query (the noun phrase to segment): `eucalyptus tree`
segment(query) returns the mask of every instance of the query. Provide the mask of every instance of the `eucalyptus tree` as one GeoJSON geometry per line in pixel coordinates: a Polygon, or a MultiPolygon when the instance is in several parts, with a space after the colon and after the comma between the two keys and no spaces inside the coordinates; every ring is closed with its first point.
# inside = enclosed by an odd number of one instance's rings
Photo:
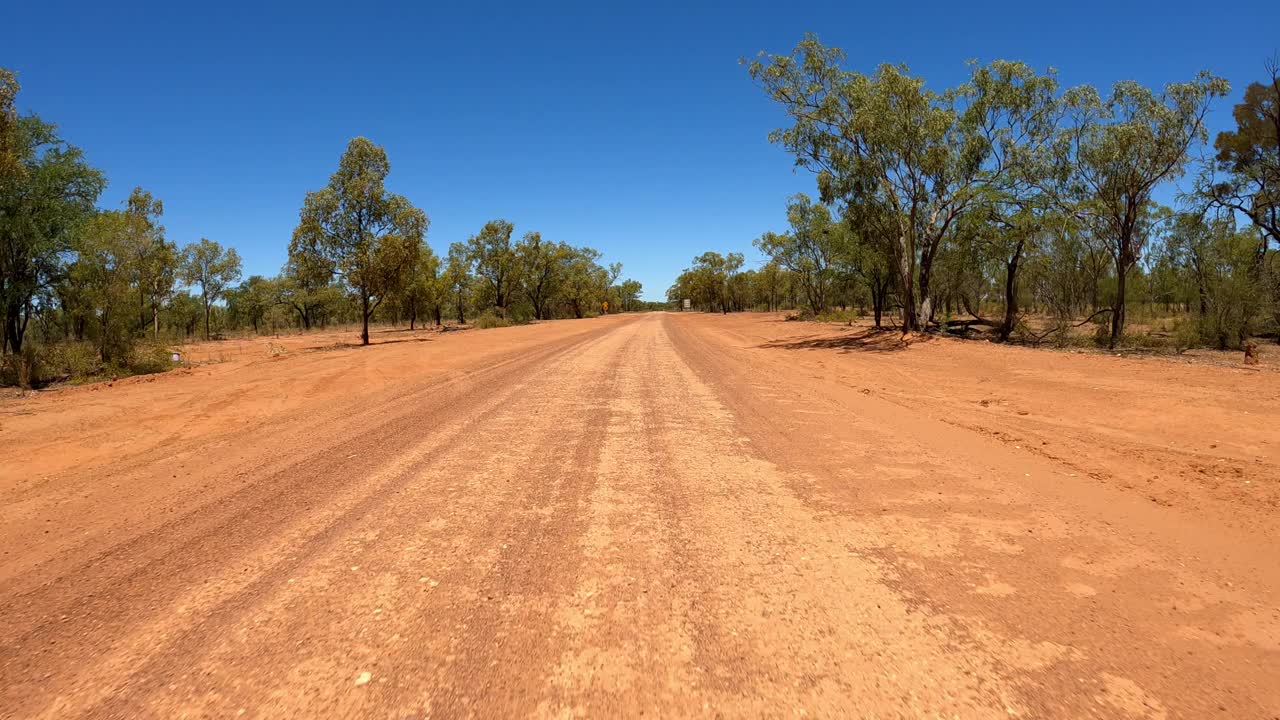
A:
{"type": "Polygon", "coordinates": [[[135,187],[126,202],[126,214],[130,227],[127,237],[128,251],[131,256],[133,282],[137,289],[139,300],[139,326],[152,325],[153,337],[159,338],[160,310],[173,291],[180,260],[175,244],[166,240],[164,227],[158,223],[163,213],[163,202],[141,187],[135,187]]]}
{"type": "Polygon", "coordinates": [[[1161,183],[1181,175],[1188,164],[1193,144],[1207,140],[1204,118],[1213,100],[1225,95],[1230,88],[1225,80],[1203,71],[1189,82],[1168,84],[1160,93],[1133,81],[1117,82],[1105,99],[1092,87],[1084,86],[1068,91],[1064,99],[1071,117],[1055,143],[1069,211],[1088,225],[1093,233],[1106,242],[1116,274],[1116,293],[1111,309],[1110,347],[1114,347],[1123,334],[1126,316],[1126,283],[1129,272],[1141,258],[1153,222],[1152,191],[1161,183]]]}
{"type": "MultiPolygon", "coordinates": [[[[770,97],[784,106],[793,125],[770,132],[770,139],[796,155],[798,165],[817,173],[821,202],[854,204],[871,195],[881,198],[890,207],[894,224],[891,247],[903,302],[904,330],[919,330],[927,323],[932,310],[929,294],[930,272],[939,246],[954,221],[972,200],[971,189],[978,167],[971,155],[972,147],[958,127],[953,92],[940,95],[926,88],[922,79],[910,76],[904,66],[883,64],[871,76],[844,69],[845,52],[822,45],[814,35],[807,35],[789,55],[764,56],[749,64],[750,73],[770,97]]],[[[810,288],[810,304],[826,302],[815,297],[810,288]]]]}
{"type": "Polygon", "coordinates": [[[103,364],[118,367],[127,364],[133,345],[133,299],[131,236],[135,231],[135,219],[127,211],[106,211],[98,214],[83,226],[78,237],[76,259],[68,269],[68,282],[75,285],[83,303],[83,309],[89,317],[89,335],[94,341],[103,364]]]}
{"type": "Polygon", "coordinates": [[[843,260],[849,268],[866,286],[871,301],[875,328],[881,327],[883,319],[897,275],[891,260],[892,249],[887,239],[891,230],[888,224],[891,219],[882,204],[871,200],[851,205],[846,205],[842,211],[844,228],[847,234],[847,244],[843,251],[843,260]]]}
{"type": "Polygon", "coordinates": [[[442,284],[459,324],[466,324],[466,311],[471,285],[471,269],[472,263],[467,244],[456,242],[450,245],[447,256],[447,263],[442,276],[442,284]]]}
{"type": "Polygon", "coordinates": [[[774,312],[780,309],[782,299],[784,295],[785,271],[778,262],[771,260],[763,264],[754,277],[754,293],[758,302],[765,305],[769,312],[774,312]]]}
{"type": "Polygon", "coordinates": [[[297,313],[299,325],[305,330],[310,330],[315,323],[320,320],[324,310],[335,298],[337,291],[331,284],[332,268],[330,263],[315,255],[301,254],[291,254],[278,277],[276,303],[285,305],[297,313]]]}
{"type": "Polygon", "coordinates": [[[689,275],[688,286],[693,302],[710,311],[720,311],[727,314],[729,308],[727,290],[729,279],[731,258],[714,251],[707,251],[694,258],[692,267],[685,272],[689,275]]]}
{"type": "Polygon", "coordinates": [[[409,278],[404,285],[399,302],[402,311],[409,315],[411,330],[415,328],[419,315],[424,311],[430,314],[436,325],[441,324],[441,307],[440,260],[424,241],[418,252],[417,259],[411,269],[409,278]]]}
{"type": "Polygon", "coordinates": [[[1232,109],[1236,128],[1219,133],[1215,140],[1215,168],[1227,175],[1218,181],[1210,175],[1202,177],[1198,188],[1202,197],[1218,207],[1245,215],[1259,231],[1263,239],[1259,251],[1259,257],[1265,256],[1272,241],[1280,247],[1280,59],[1273,59],[1266,64],[1268,79],[1264,82],[1254,82],[1246,87],[1243,100],[1232,109]]]}
{"type": "Polygon", "coordinates": [[[574,249],[566,267],[565,281],[562,287],[561,296],[575,318],[583,318],[589,309],[604,297],[610,283],[609,270],[598,264],[602,254],[597,250],[586,246],[574,249]]]}
{"type": "Polygon", "coordinates": [[[815,315],[827,310],[836,265],[842,256],[847,254],[849,238],[846,227],[833,218],[830,208],[820,203],[814,203],[807,195],[800,193],[791,197],[787,205],[787,215],[791,230],[782,234],[767,232],[752,243],[774,262],[791,272],[801,285],[811,310],[815,315]]]}
{"type": "Polygon", "coordinates": [[[199,242],[186,246],[183,251],[182,272],[184,280],[191,285],[199,285],[204,317],[205,340],[211,339],[210,320],[212,305],[222,297],[230,285],[240,278],[241,270],[241,259],[234,248],[223,248],[220,243],[202,237],[199,242]]]}
{"type": "Polygon", "coordinates": [[[558,293],[565,280],[568,264],[574,252],[567,244],[544,241],[539,232],[527,232],[515,247],[515,257],[518,268],[519,286],[533,308],[535,320],[547,319],[550,315],[551,301],[558,293]]]}
{"type": "Polygon", "coordinates": [[[749,72],[770,97],[784,106],[792,125],[771,132],[770,139],[796,155],[797,165],[816,172],[822,203],[852,206],[868,202],[883,203],[889,222],[889,256],[896,273],[905,330],[922,330],[932,317],[931,278],[938,252],[960,218],[980,204],[982,197],[1012,171],[1013,148],[1027,140],[1019,131],[1040,125],[1039,115],[1055,85],[1023,64],[997,61],[987,66],[973,65],[969,82],[939,93],[927,88],[921,78],[911,76],[905,66],[884,64],[869,75],[842,68],[847,56],[840,49],[823,46],[814,35],[807,35],[789,55],[764,55],[749,64],[749,72]]]}
{"type": "Polygon", "coordinates": [[[471,237],[468,242],[471,261],[477,277],[481,279],[496,308],[503,317],[507,316],[512,291],[518,278],[518,269],[516,253],[511,241],[514,228],[513,223],[500,219],[487,222],[478,234],[471,237]]]}
{"type": "Polygon", "coordinates": [[[255,333],[259,332],[262,324],[267,315],[276,304],[278,293],[277,280],[257,275],[252,275],[236,287],[226,291],[228,312],[236,323],[246,322],[252,326],[255,333]]]}
{"type": "Polygon", "coordinates": [[[1019,271],[1025,257],[1047,233],[1047,224],[1056,221],[1052,201],[1057,177],[1053,151],[1066,115],[1066,107],[1059,100],[1056,72],[1051,69],[1040,75],[1023,63],[998,60],[984,66],[972,64],[963,122],[976,129],[975,140],[983,155],[977,201],[976,222],[987,226],[973,235],[984,254],[998,262],[1004,273],[1004,315],[997,327],[998,340],[1008,340],[1019,319],[1019,271]]]}
{"type": "Polygon", "coordinates": [[[350,141],[327,187],[307,194],[289,248],[290,257],[307,257],[312,266],[325,268],[345,282],[359,297],[363,345],[369,344],[369,321],[379,304],[388,297],[400,291],[410,276],[428,227],[428,216],[402,196],[388,192],[384,185],[390,166],[385,150],[363,136],[350,141]]]}
{"type": "Polygon", "coordinates": [[[1229,213],[1206,217],[1198,213],[1178,213],[1169,215],[1164,245],[1165,255],[1193,288],[1196,306],[1192,315],[1200,340],[1222,349],[1239,348],[1250,334],[1251,326],[1258,312],[1261,297],[1256,276],[1251,270],[1255,262],[1256,238],[1237,229],[1234,215],[1229,213]]]}
{"type": "Polygon", "coordinates": [[[65,259],[74,248],[78,229],[94,215],[94,206],[106,182],[102,173],[88,165],[81,150],[59,137],[56,127],[33,115],[18,116],[15,105],[20,87],[13,73],[0,67],[0,309],[3,313],[3,350],[21,353],[28,324],[42,297],[48,297],[65,270],[65,259]]]}
{"type": "Polygon", "coordinates": [[[633,279],[627,279],[618,285],[618,296],[621,306],[621,311],[628,312],[634,310],[643,286],[640,282],[633,279]]]}

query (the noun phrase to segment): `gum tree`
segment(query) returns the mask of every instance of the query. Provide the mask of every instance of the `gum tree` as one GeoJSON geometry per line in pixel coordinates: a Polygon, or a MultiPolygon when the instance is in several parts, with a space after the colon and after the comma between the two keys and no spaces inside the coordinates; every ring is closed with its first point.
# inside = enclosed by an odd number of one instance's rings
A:
{"type": "Polygon", "coordinates": [[[81,150],[61,139],[56,127],[33,115],[19,116],[14,105],[20,87],[14,74],[0,67],[0,309],[3,313],[3,350],[21,353],[27,326],[41,298],[49,295],[56,280],[65,273],[65,258],[74,248],[77,230],[94,215],[94,205],[105,184],[104,175],[87,164],[81,150]]]}
{"type": "Polygon", "coordinates": [[[539,232],[527,232],[515,248],[515,256],[520,269],[520,286],[533,308],[535,320],[547,319],[550,315],[550,304],[563,283],[567,266],[572,256],[572,249],[564,244],[544,241],[539,232]]]}
{"type": "Polygon", "coordinates": [[[1112,305],[1109,347],[1115,348],[1123,333],[1126,315],[1126,275],[1141,258],[1153,221],[1151,194],[1160,183],[1181,175],[1189,161],[1192,145],[1208,140],[1203,121],[1212,101],[1228,93],[1228,82],[1205,71],[1189,82],[1169,84],[1159,93],[1133,81],[1118,81],[1105,99],[1091,86],[1072,89],[1064,98],[1071,116],[1056,143],[1069,211],[1089,226],[1090,230],[1107,244],[1116,275],[1116,294],[1112,305]]]}
{"type": "Polygon", "coordinates": [[[816,173],[822,203],[852,206],[869,202],[881,204],[889,214],[889,255],[903,309],[903,331],[923,330],[933,317],[932,272],[940,250],[963,216],[980,203],[983,195],[1012,171],[994,152],[1001,142],[1017,144],[1027,140],[1015,131],[1001,134],[1013,118],[1035,114],[1046,82],[1026,65],[1001,61],[974,67],[970,81],[943,92],[933,91],[901,65],[883,64],[872,75],[844,69],[846,55],[840,49],[823,46],[814,35],[807,35],[789,55],[762,56],[749,64],[749,72],[767,94],[785,108],[792,125],[772,131],[769,139],[796,155],[798,165],[816,173]]]}
{"type": "Polygon", "coordinates": [[[307,194],[289,248],[290,258],[299,257],[299,265],[319,267],[342,280],[359,296],[363,346],[369,344],[369,321],[379,304],[386,298],[399,292],[410,277],[428,226],[428,216],[402,196],[388,192],[384,184],[390,168],[385,150],[363,136],[350,141],[327,187],[307,194]]]}
{"type": "Polygon", "coordinates": [[[801,193],[790,197],[787,206],[787,215],[791,228],[790,232],[781,234],[767,232],[754,242],[755,246],[775,263],[789,271],[799,280],[811,311],[816,315],[827,310],[830,290],[834,277],[834,266],[842,254],[846,253],[848,236],[844,227],[833,219],[830,208],[820,203],[813,203],[809,197],[801,193]]]}
{"type": "Polygon", "coordinates": [[[159,311],[173,291],[180,258],[174,244],[166,240],[164,227],[158,222],[163,213],[163,203],[141,187],[134,187],[126,203],[126,213],[130,226],[127,243],[133,274],[133,281],[137,289],[139,300],[139,326],[152,325],[153,337],[159,338],[159,311]]]}
{"type": "Polygon", "coordinates": [[[197,243],[193,243],[184,248],[182,270],[184,280],[190,285],[199,285],[204,317],[205,340],[211,339],[210,324],[211,307],[241,275],[241,260],[237,252],[233,249],[224,248],[217,242],[203,238],[197,243]]]}
{"type": "Polygon", "coordinates": [[[493,299],[494,305],[504,318],[507,314],[507,307],[510,302],[512,291],[517,279],[517,263],[516,252],[511,242],[514,227],[512,223],[500,219],[487,222],[479,233],[468,240],[468,246],[475,273],[482,281],[493,299]]]}
{"type": "Polygon", "coordinates": [[[1280,244],[1280,58],[1267,63],[1268,80],[1251,83],[1245,90],[1243,101],[1232,109],[1237,128],[1219,133],[1215,139],[1216,169],[1226,173],[1226,178],[1218,183],[1206,177],[1200,189],[1204,197],[1218,207],[1245,215],[1262,234],[1264,241],[1259,253],[1264,256],[1271,242],[1280,244]]]}

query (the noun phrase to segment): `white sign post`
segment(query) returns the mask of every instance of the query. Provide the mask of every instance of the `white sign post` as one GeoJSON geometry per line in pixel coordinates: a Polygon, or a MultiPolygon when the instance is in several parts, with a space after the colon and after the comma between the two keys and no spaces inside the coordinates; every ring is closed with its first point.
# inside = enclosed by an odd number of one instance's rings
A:
{"type": "Polygon", "coordinates": [[[682,302],[682,310],[689,310],[691,307],[691,299],[685,298],[682,302]]]}

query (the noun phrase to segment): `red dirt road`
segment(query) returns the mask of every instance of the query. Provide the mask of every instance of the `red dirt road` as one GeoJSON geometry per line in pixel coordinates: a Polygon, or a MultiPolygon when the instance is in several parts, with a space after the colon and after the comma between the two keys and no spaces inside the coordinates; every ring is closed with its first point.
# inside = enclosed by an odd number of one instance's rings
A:
{"type": "Polygon", "coordinates": [[[269,357],[263,340],[223,364],[0,402],[0,716],[20,718],[265,717],[715,716],[1280,718],[1280,373],[1168,361],[1057,353],[936,339],[902,347],[894,338],[758,316],[651,314],[463,333],[394,335],[404,342],[306,353],[307,338],[286,341],[269,357]]]}

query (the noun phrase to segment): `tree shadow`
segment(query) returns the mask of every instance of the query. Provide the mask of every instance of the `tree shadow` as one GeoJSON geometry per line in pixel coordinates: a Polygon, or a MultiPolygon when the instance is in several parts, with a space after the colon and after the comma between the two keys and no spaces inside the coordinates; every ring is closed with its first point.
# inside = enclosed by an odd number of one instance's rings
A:
{"type": "Polygon", "coordinates": [[[391,344],[406,343],[420,343],[434,341],[429,337],[410,337],[409,338],[387,339],[374,340],[366,346],[357,341],[353,342],[341,342],[324,345],[320,345],[303,348],[304,352],[323,352],[340,350],[378,347],[391,344]]]}
{"type": "Polygon", "coordinates": [[[432,342],[435,338],[427,337],[409,337],[407,338],[400,338],[396,339],[380,340],[372,343],[372,346],[378,346],[390,344],[405,343],[413,343],[432,342]]]}
{"type": "Polygon", "coordinates": [[[861,352],[884,353],[898,352],[909,348],[913,341],[910,337],[904,337],[900,331],[886,328],[870,328],[853,333],[834,336],[818,336],[814,335],[791,339],[771,341],[758,346],[767,349],[804,350],[818,349],[839,350],[845,352],[861,352]]]}

